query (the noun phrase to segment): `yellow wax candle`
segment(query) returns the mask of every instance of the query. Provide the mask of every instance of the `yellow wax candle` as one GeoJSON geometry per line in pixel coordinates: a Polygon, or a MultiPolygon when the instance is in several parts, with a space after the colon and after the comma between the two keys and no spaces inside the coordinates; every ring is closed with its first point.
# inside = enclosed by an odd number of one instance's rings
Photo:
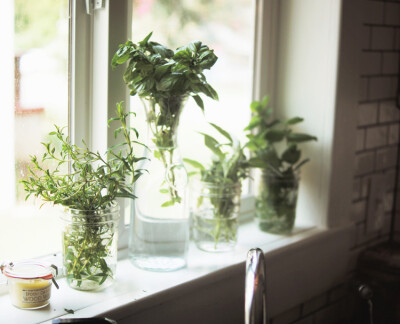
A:
{"type": "Polygon", "coordinates": [[[9,294],[13,305],[22,309],[35,309],[43,307],[49,304],[51,292],[52,281],[55,274],[53,266],[46,266],[43,264],[33,261],[23,261],[16,264],[12,263],[2,266],[2,272],[7,278],[9,289],[9,294]]]}
{"type": "Polygon", "coordinates": [[[51,293],[51,280],[41,279],[29,279],[9,278],[8,284],[9,286],[9,292],[11,300],[14,306],[25,309],[31,309],[40,308],[46,306],[49,302],[50,297],[51,293]]]}

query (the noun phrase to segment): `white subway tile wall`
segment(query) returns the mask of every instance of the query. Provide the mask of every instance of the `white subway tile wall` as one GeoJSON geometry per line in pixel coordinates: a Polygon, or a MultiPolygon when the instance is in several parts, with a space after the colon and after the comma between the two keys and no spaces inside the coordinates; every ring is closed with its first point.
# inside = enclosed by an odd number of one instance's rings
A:
{"type": "MultiPolygon", "coordinates": [[[[281,314],[270,320],[270,324],[331,324],[353,323],[353,308],[354,295],[352,291],[353,279],[359,253],[369,246],[388,239],[394,198],[395,175],[397,158],[397,146],[399,142],[399,129],[400,113],[396,106],[396,91],[400,77],[399,72],[400,38],[400,0],[364,0],[360,9],[363,13],[362,46],[360,72],[358,115],[355,169],[353,188],[353,201],[350,218],[354,223],[354,236],[353,245],[350,252],[352,256],[348,266],[348,277],[343,279],[342,283],[328,291],[307,301],[300,305],[281,314]],[[384,209],[385,213],[382,228],[372,233],[366,231],[367,217],[374,217],[368,211],[371,176],[380,175],[384,178],[380,190],[384,191],[384,209]]],[[[396,231],[400,231],[400,214],[397,213],[396,231]]],[[[396,210],[400,210],[400,193],[398,194],[396,210]]]]}

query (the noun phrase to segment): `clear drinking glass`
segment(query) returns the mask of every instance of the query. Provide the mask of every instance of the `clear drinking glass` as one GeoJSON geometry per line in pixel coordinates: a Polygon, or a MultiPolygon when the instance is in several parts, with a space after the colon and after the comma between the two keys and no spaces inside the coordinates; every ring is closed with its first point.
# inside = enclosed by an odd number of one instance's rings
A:
{"type": "Polygon", "coordinates": [[[260,183],[259,192],[256,202],[256,210],[255,215],[259,225],[259,228],[263,231],[275,234],[288,234],[292,232],[294,225],[296,214],[296,209],[299,181],[299,173],[294,172],[284,176],[277,175],[267,170],[262,170],[262,175],[260,183]]]}
{"type": "Polygon", "coordinates": [[[192,203],[192,234],[197,247],[202,250],[210,252],[221,252],[233,250],[237,242],[238,222],[238,218],[240,207],[241,187],[241,183],[227,184],[220,184],[205,182],[194,183],[192,203]]]}
{"type": "Polygon", "coordinates": [[[70,287],[79,290],[93,290],[102,289],[111,285],[114,280],[117,262],[117,246],[118,234],[119,206],[116,204],[106,209],[98,210],[88,210],[66,209],[61,218],[63,221],[62,241],[63,261],[67,282],[70,287]]]}

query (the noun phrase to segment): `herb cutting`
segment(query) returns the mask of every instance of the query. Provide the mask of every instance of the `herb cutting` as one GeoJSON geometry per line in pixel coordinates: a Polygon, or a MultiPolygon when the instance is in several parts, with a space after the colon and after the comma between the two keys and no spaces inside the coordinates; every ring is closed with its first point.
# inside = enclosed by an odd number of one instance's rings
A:
{"type": "Polygon", "coordinates": [[[200,192],[197,199],[197,204],[193,208],[193,223],[194,235],[197,246],[203,250],[214,251],[229,250],[233,248],[237,240],[238,216],[240,204],[241,184],[241,180],[248,176],[248,167],[247,160],[243,152],[243,148],[238,140],[234,139],[232,135],[217,125],[210,122],[210,125],[224,138],[224,142],[219,142],[213,137],[207,134],[201,133],[204,137],[204,144],[213,154],[213,158],[209,167],[205,167],[200,162],[189,159],[184,159],[185,162],[197,169],[200,176],[200,192]]]}
{"type": "Polygon", "coordinates": [[[22,182],[27,193],[26,200],[32,195],[46,202],[64,206],[66,210],[63,217],[68,223],[64,231],[63,240],[63,256],[67,279],[70,286],[82,290],[96,289],[103,286],[106,281],[112,281],[114,275],[116,260],[117,223],[119,216],[119,208],[116,202],[116,198],[136,198],[133,193],[132,184],[143,174],[144,170],[135,169],[135,164],[145,158],[136,157],[133,148],[133,143],[142,144],[137,141],[138,133],[134,128],[128,126],[128,120],[131,113],[125,113],[121,102],[116,108],[117,117],[110,119],[109,123],[117,121],[122,125],[114,131],[115,138],[122,138],[119,144],[109,148],[104,157],[98,152],[92,152],[83,141],[83,147],[72,144],[68,135],[64,134],[65,129],[55,126],[56,130],[48,134],[56,139],[57,145],[49,143],[43,143],[46,151],[40,160],[35,156],[30,157],[33,164],[29,169],[29,176],[22,182]],[[54,161],[58,164],[53,171],[42,165],[47,161],[54,161]],[[63,166],[69,166],[70,172],[62,173],[63,166]]]}
{"type": "Polygon", "coordinates": [[[155,146],[153,153],[155,158],[161,160],[165,168],[170,170],[169,186],[166,190],[170,197],[162,206],[167,207],[181,202],[181,198],[178,192],[174,188],[175,180],[174,170],[168,167],[172,164],[174,151],[176,147],[176,135],[180,117],[184,104],[188,97],[192,97],[200,108],[204,111],[204,104],[200,95],[203,94],[218,101],[218,94],[207,81],[203,72],[213,66],[217,60],[214,51],[200,41],[194,41],[173,51],[165,46],[150,40],[152,32],[141,41],[137,43],[129,41],[121,45],[112,60],[112,68],[128,62],[124,75],[124,80],[128,87],[132,96],[138,95],[145,105],[147,122],[153,137],[152,141],[155,146]]]}
{"type": "Polygon", "coordinates": [[[261,229],[269,232],[282,234],[291,232],[294,224],[300,168],[310,160],[307,158],[301,160],[301,151],[298,146],[302,143],[310,141],[316,141],[317,137],[303,133],[297,133],[292,130],[293,126],[302,122],[304,118],[296,117],[283,121],[272,118],[272,108],[268,107],[268,96],[266,96],[260,101],[253,101],[250,106],[253,116],[249,124],[245,129],[248,132],[247,136],[249,140],[246,146],[253,155],[249,160],[249,166],[262,169],[263,174],[260,185],[260,192],[256,202],[256,217],[259,221],[259,225],[261,229]]]}

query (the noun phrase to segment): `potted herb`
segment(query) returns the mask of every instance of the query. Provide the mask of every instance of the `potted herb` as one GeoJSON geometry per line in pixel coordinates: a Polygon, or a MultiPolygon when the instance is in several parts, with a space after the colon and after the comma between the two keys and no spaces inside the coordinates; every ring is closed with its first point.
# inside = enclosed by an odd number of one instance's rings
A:
{"type": "Polygon", "coordinates": [[[260,168],[262,172],[258,197],[256,200],[256,211],[255,216],[259,223],[260,229],[267,232],[278,234],[286,234],[291,232],[294,226],[298,191],[300,169],[309,159],[301,159],[301,151],[299,148],[299,144],[309,141],[316,141],[317,137],[307,134],[294,132],[291,128],[295,125],[302,122],[304,118],[296,117],[283,121],[272,118],[272,108],[268,108],[268,96],[266,96],[260,101],[253,101],[250,106],[253,116],[249,124],[245,130],[249,132],[247,136],[249,140],[246,146],[252,153],[252,157],[249,161],[250,167],[260,168]]]}
{"type": "Polygon", "coordinates": [[[57,127],[49,135],[55,139],[55,144],[43,143],[46,150],[41,159],[35,156],[31,157],[33,165],[29,170],[29,176],[22,182],[27,193],[26,200],[32,195],[40,198],[46,203],[48,202],[65,207],[61,218],[64,222],[63,233],[63,260],[67,281],[70,287],[81,290],[90,290],[103,288],[112,283],[115,273],[117,257],[116,252],[117,246],[119,207],[116,198],[135,198],[132,189],[132,185],[142,174],[143,170],[135,169],[135,164],[144,158],[135,156],[133,148],[133,139],[137,134],[135,129],[127,126],[130,113],[125,113],[121,103],[117,105],[117,116],[108,122],[119,121],[122,125],[113,132],[116,138],[122,137],[122,142],[108,149],[104,158],[99,152],[91,152],[83,141],[83,147],[72,144],[69,137],[64,133],[64,128],[57,127]],[[54,162],[58,165],[52,171],[45,166],[44,162],[54,162]],[[69,172],[62,172],[69,165],[69,172]]]}
{"type": "Polygon", "coordinates": [[[224,138],[224,142],[220,143],[214,137],[203,133],[205,146],[213,152],[213,159],[208,167],[204,167],[202,163],[189,159],[184,159],[184,161],[196,169],[200,177],[200,181],[195,184],[194,195],[195,199],[192,208],[192,218],[193,234],[194,240],[198,248],[205,251],[214,252],[228,251],[234,248],[237,241],[238,219],[240,206],[241,190],[241,180],[247,177],[247,161],[239,141],[234,139],[232,135],[227,132],[217,125],[210,123],[220,134],[224,138]]]}
{"type": "Polygon", "coordinates": [[[185,198],[186,197],[187,175],[177,145],[177,132],[180,118],[185,102],[189,97],[193,98],[199,107],[204,111],[204,105],[201,95],[205,95],[213,99],[219,99],[216,91],[209,85],[203,72],[213,66],[217,59],[213,51],[206,45],[199,41],[192,42],[173,51],[165,46],[150,40],[152,32],[137,44],[129,41],[121,45],[112,60],[112,67],[127,63],[124,78],[132,96],[139,96],[144,105],[151,141],[148,145],[149,162],[145,167],[150,172],[135,185],[135,192],[143,198],[135,204],[135,214],[132,220],[130,252],[132,262],[141,268],[159,271],[171,271],[185,266],[188,236],[184,228],[188,226],[188,215],[185,198]],[[159,244],[160,239],[165,244],[159,244]]]}

